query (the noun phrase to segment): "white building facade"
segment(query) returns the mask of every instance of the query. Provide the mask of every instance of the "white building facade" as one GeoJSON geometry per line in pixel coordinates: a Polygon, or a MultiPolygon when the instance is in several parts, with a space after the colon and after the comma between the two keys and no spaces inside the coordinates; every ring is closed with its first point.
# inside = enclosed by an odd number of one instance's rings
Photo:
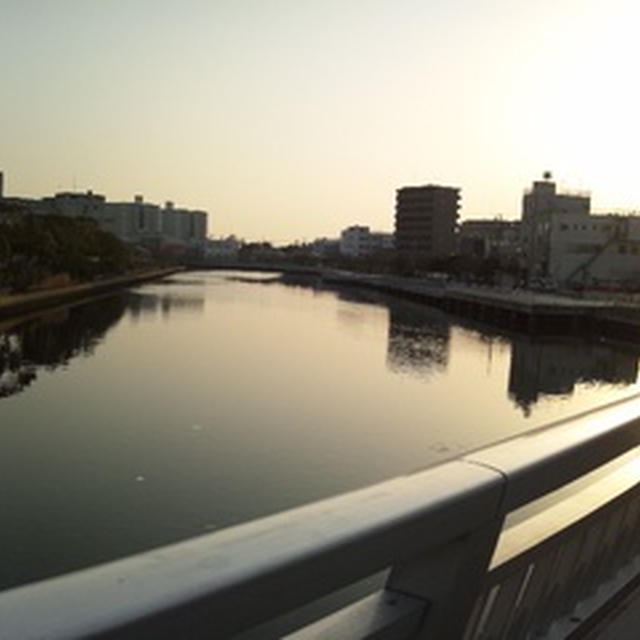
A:
{"type": "Polygon", "coordinates": [[[341,232],[340,243],[340,253],[342,256],[355,258],[366,256],[378,251],[394,248],[394,241],[393,234],[382,232],[372,232],[368,226],[354,225],[345,229],[341,232]]]}
{"type": "Polygon", "coordinates": [[[556,282],[568,285],[595,286],[640,286],[640,216],[634,215],[625,216],[613,214],[584,216],[580,214],[568,214],[554,219],[551,227],[549,247],[549,274],[556,282]]]}
{"type": "Polygon", "coordinates": [[[590,195],[586,192],[557,192],[556,183],[551,180],[551,174],[545,173],[544,180],[534,182],[532,188],[525,192],[522,204],[521,235],[521,244],[526,267],[530,277],[548,276],[550,257],[550,236],[553,225],[562,218],[569,215],[579,217],[588,217],[590,213],[590,195]]]}
{"type": "Polygon", "coordinates": [[[57,215],[76,218],[88,218],[96,221],[100,228],[113,234],[123,241],[153,249],[173,248],[177,251],[195,250],[204,251],[206,241],[208,216],[207,212],[175,207],[172,202],[167,202],[164,207],[144,201],[143,195],[135,195],[133,202],[108,202],[105,196],[88,191],[84,193],[76,192],[63,192],[41,199],[11,198],[3,200],[8,203],[13,203],[23,211],[37,215],[57,215]]]}

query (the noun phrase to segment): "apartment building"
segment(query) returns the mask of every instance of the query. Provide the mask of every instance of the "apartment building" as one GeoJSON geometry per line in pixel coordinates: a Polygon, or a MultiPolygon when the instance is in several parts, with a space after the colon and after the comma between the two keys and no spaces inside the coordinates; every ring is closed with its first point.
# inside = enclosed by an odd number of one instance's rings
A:
{"type": "Polygon", "coordinates": [[[425,186],[409,186],[398,189],[396,195],[395,228],[395,241],[397,250],[410,259],[421,261],[452,256],[456,250],[456,234],[460,195],[460,189],[446,186],[427,185],[425,186]]]}

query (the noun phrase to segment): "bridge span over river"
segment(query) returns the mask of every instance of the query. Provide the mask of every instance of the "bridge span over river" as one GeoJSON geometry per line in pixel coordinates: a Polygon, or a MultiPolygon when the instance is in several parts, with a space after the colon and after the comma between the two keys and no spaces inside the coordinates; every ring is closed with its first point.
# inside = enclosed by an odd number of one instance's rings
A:
{"type": "MultiPolygon", "coordinates": [[[[343,639],[380,638],[622,638],[615,625],[632,632],[624,618],[609,615],[640,581],[640,395],[494,444],[413,474],[114,562],[7,591],[0,595],[0,636],[2,640],[99,638],[330,638],[343,639]]],[[[633,604],[625,610],[628,616],[638,612],[633,604]]]]}

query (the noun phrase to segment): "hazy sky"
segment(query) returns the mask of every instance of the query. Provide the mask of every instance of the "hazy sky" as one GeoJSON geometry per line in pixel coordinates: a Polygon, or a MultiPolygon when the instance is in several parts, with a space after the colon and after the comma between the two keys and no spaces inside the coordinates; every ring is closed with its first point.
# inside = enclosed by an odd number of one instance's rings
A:
{"type": "Polygon", "coordinates": [[[149,201],[174,200],[180,204],[209,210],[209,234],[282,241],[337,235],[340,229],[356,222],[391,231],[396,187],[433,182],[462,187],[462,217],[519,216],[522,190],[547,168],[566,186],[591,189],[595,208],[640,208],[640,84],[638,79],[640,6],[636,0],[153,0],[0,0],[0,162],[9,195],[43,196],[60,189],[91,188],[116,201],[142,192],[149,201]]]}

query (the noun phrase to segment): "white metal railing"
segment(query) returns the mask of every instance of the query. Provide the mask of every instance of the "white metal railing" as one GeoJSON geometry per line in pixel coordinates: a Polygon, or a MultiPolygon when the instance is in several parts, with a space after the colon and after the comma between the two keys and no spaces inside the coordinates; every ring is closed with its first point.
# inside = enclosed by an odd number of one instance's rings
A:
{"type": "Polygon", "coordinates": [[[640,466],[633,450],[640,444],[640,395],[504,441],[423,471],[164,548],[0,593],[0,640],[103,638],[227,638],[242,633],[245,638],[361,638],[508,638],[555,637],[578,625],[638,571],[640,466]],[[626,454],[625,464],[522,519],[504,526],[509,514],[626,454]],[[309,604],[381,571],[387,571],[382,589],[330,613],[309,604]]]}

